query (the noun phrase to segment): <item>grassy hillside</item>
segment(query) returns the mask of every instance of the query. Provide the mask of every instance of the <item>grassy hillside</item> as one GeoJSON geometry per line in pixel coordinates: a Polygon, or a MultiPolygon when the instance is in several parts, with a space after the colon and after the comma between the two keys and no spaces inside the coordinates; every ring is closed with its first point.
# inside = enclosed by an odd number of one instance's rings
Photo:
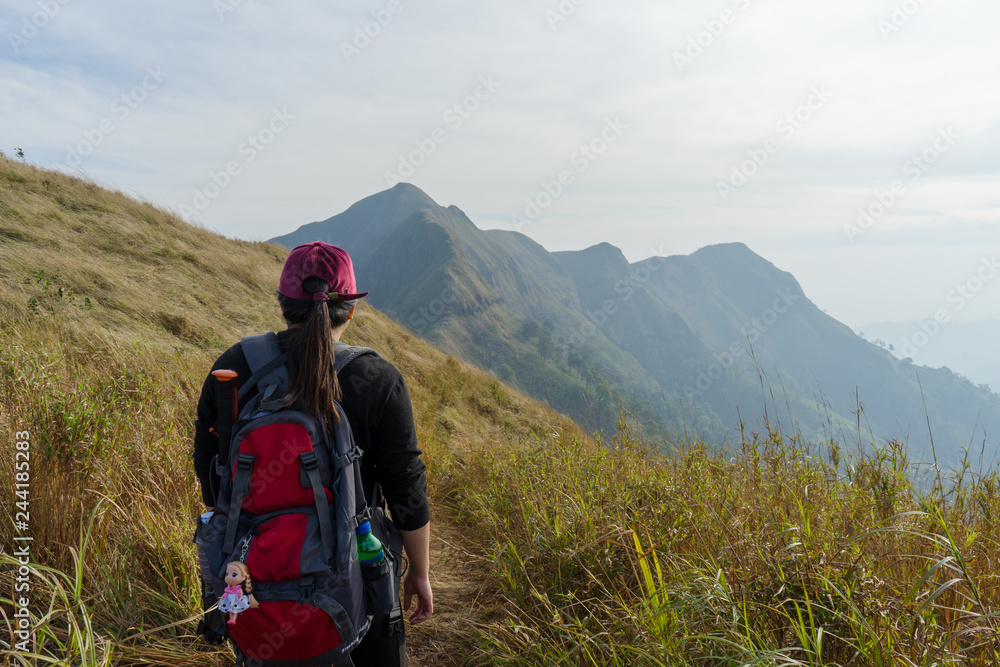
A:
{"type": "MultiPolygon", "coordinates": [[[[39,653],[69,661],[112,656],[114,662],[162,660],[161,664],[204,664],[212,660],[191,636],[194,622],[123,643],[123,638],[189,617],[198,607],[192,527],[200,502],[190,456],[195,405],[201,385],[215,357],[243,335],[282,328],[274,292],[286,251],[275,246],[230,240],[185,223],[153,207],[69,177],[0,159],[0,426],[6,444],[0,464],[0,500],[14,518],[14,433],[30,431],[30,534],[34,539],[32,553],[49,583],[35,582],[31,598],[41,614],[51,598],[55,605],[39,635],[39,653]]],[[[499,384],[489,376],[439,352],[364,304],[345,338],[349,342],[374,347],[403,371],[412,395],[421,445],[426,452],[434,493],[437,467],[450,451],[476,442],[495,443],[555,432],[575,432],[570,422],[499,384]]],[[[12,545],[13,524],[0,524],[0,544],[12,545]]],[[[0,597],[10,600],[12,580],[5,565],[0,597]]]]}
{"type": "MultiPolygon", "coordinates": [[[[617,435],[602,442],[586,438],[572,424],[486,375],[436,350],[370,308],[362,308],[347,338],[376,348],[402,369],[410,389],[426,458],[438,536],[444,528],[452,560],[437,560],[431,570],[468,578],[477,594],[459,600],[453,611],[467,619],[465,632],[434,619],[412,642],[422,665],[886,665],[996,665],[1000,660],[1000,575],[995,562],[1000,542],[1000,478],[966,469],[942,479],[931,473],[925,493],[913,488],[904,445],[812,448],[773,429],[745,433],[732,451],[713,452],[696,443],[671,442],[667,458],[654,453],[664,444],[641,441],[623,418],[617,435]]],[[[191,532],[200,507],[190,457],[194,404],[203,377],[215,355],[243,334],[280,326],[273,294],[284,251],[265,245],[228,240],[184,223],[154,208],[68,177],[0,159],[0,426],[6,443],[0,462],[0,502],[15,513],[15,443],[30,431],[30,528],[0,524],[0,658],[4,665],[231,665],[227,651],[208,648],[194,637],[197,579],[191,532]],[[18,567],[7,546],[26,532],[33,536],[30,600],[35,641],[30,655],[11,653],[12,595],[18,567]]]]}

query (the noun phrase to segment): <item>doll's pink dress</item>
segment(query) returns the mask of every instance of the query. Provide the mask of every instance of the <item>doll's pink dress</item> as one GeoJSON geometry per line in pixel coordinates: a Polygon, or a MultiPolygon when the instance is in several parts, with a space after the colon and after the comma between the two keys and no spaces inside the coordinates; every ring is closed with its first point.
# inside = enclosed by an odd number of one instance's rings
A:
{"type": "Polygon", "coordinates": [[[224,613],[240,613],[250,607],[248,596],[243,594],[241,583],[236,585],[225,587],[224,594],[220,600],[218,608],[224,613]]]}

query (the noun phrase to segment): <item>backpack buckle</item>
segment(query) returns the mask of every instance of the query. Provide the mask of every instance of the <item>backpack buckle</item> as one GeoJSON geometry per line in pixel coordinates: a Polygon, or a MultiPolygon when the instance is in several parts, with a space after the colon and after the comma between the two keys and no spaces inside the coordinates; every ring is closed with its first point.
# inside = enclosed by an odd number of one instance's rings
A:
{"type": "MultiPolygon", "coordinates": [[[[215,470],[216,475],[220,477],[224,477],[231,472],[227,468],[227,464],[220,463],[219,456],[218,454],[215,454],[212,459],[210,466],[215,470]]],[[[218,494],[216,492],[215,496],[218,498],[218,494]]]]}
{"type": "Polygon", "coordinates": [[[362,458],[364,453],[360,447],[355,446],[352,450],[343,455],[337,457],[337,460],[340,467],[345,468],[362,458]]]}
{"type": "Polygon", "coordinates": [[[250,474],[255,456],[247,453],[240,453],[237,460],[237,471],[235,480],[238,481],[241,475],[245,477],[245,486],[243,490],[245,493],[249,492],[251,479],[250,474]]]}
{"type": "Polygon", "coordinates": [[[303,468],[308,471],[318,468],[318,459],[314,451],[300,453],[300,458],[303,468]]]}
{"type": "Polygon", "coordinates": [[[366,506],[364,510],[359,514],[353,517],[352,521],[354,530],[356,529],[362,524],[367,521],[370,522],[373,517],[373,513],[370,507],[366,506]]]}
{"type": "Polygon", "coordinates": [[[403,615],[400,607],[397,603],[390,612],[388,626],[388,636],[393,636],[397,633],[403,631],[403,615]]]}
{"type": "Polygon", "coordinates": [[[302,577],[300,584],[300,588],[299,603],[302,604],[308,601],[312,601],[314,589],[314,581],[312,576],[302,577]]]}

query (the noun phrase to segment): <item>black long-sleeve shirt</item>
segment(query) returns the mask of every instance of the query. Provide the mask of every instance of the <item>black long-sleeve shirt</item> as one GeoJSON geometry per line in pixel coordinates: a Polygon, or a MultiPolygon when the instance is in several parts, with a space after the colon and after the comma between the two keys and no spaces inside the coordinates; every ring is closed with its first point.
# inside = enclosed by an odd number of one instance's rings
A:
{"type": "MultiPolygon", "coordinates": [[[[379,483],[395,524],[402,530],[417,530],[429,522],[425,465],[420,457],[410,398],[401,374],[390,362],[373,355],[362,355],[346,366],[338,375],[343,395],[341,404],[350,422],[355,442],[365,454],[361,460],[363,485],[368,503],[372,506],[375,481],[379,483]]],[[[214,506],[216,501],[212,489],[219,489],[219,479],[211,464],[213,457],[219,453],[219,439],[210,429],[216,423],[218,414],[216,399],[219,382],[209,373],[203,386],[198,405],[194,445],[194,467],[202,488],[202,498],[206,505],[214,506]]],[[[228,369],[238,372],[236,383],[240,387],[252,374],[238,342],[218,358],[211,370],[228,369]]],[[[277,333],[279,347],[284,353],[289,331],[277,333]]],[[[240,403],[241,408],[259,390],[252,388],[240,403]]]]}

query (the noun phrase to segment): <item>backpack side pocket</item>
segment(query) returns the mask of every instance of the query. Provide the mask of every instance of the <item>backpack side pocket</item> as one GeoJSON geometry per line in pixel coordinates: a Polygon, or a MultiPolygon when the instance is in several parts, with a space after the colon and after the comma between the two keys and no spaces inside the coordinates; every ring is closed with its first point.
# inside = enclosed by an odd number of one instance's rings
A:
{"type": "MultiPolygon", "coordinates": [[[[201,575],[201,595],[203,610],[210,609],[219,601],[215,593],[213,572],[207,550],[205,534],[208,525],[199,518],[194,537],[199,560],[199,571],[201,575]]],[[[208,643],[215,644],[223,642],[227,636],[225,615],[216,608],[204,614],[198,625],[197,633],[203,636],[208,643]]]]}
{"type": "Polygon", "coordinates": [[[393,573],[395,559],[390,552],[381,564],[371,566],[362,564],[361,568],[364,585],[364,595],[367,612],[376,617],[387,615],[393,610],[397,593],[397,580],[393,573]]]}

